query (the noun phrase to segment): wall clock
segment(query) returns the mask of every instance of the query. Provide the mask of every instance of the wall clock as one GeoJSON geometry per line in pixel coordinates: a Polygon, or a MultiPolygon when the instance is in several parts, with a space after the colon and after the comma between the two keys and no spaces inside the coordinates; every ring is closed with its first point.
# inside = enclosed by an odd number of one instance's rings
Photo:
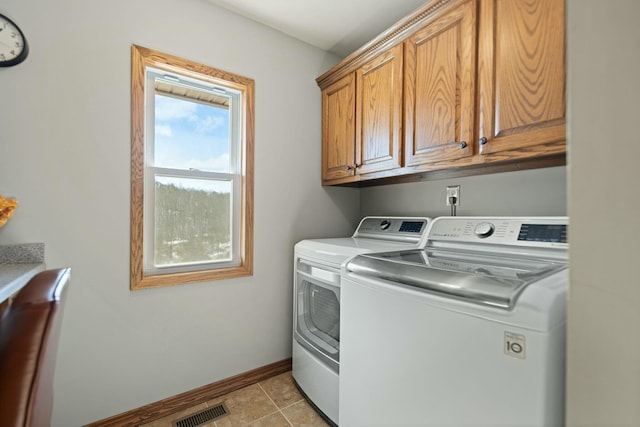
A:
{"type": "Polygon", "coordinates": [[[7,67],[19,64],[20,63],[25,60],[28,54],[28,46],[26,38],[18,26],[6,16],[0,14],[0,67],[7,67]]]}

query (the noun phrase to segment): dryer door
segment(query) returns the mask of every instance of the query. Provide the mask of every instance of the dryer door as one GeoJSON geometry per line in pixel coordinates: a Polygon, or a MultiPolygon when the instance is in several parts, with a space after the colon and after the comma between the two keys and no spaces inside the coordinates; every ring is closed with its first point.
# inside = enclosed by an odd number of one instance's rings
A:
{"type": "Polygon", "coordinates": [[[338,374],[339,368],[340,313],[340,274],[338,269],[299,259],[296,268],[295,298],[296,298],[294,324],[295,340],[338,374]]]}

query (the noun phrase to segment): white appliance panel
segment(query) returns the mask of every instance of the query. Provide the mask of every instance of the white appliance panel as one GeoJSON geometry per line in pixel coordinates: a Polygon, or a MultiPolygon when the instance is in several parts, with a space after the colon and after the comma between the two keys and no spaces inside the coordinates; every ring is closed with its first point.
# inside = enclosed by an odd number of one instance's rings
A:
{"type": "Polygon", "coordinates": [[[340,426],[345,427],[404,427],[417,426],[440,427],[562,427],[564,422],[565,305],[567,282],[567,218],[518,218],[440,217],[431,223],[425,245],[419,250],[359,255],[343,265],[341,285],[341,317],[340,426]]]}
{"type": "Polygon", "coordinates": [[[339,422],[339,376],[340,338],[336,346],[335,339],[336,335],[331,327],[332,322],[325,315],[332,316],[334,304],[326,304],[325,290],[332,290],[337,296],[337,300],[340,305],[340,268],[354,256],[365,253],[416,248],[424,244],[429,222],[429,218],[407,217],[364,217],[352,237],[342,238],[310,239],[298,242],[294,248],[294,331],[292,354],[292,374],[295,382],[315,407],[335,424],[339,422]],[[317,308],[318,322],[314,322],[311,311],[317,308]],[[310,291],[305,295],[305,289],[310,291]]]}
{"type": "Polygon", "coordinates": [[[325,364],[310,353],[294,340],[292,352],[292,369],[295,373],[295,380],[300,386],[304,385],[303,391],[306,395],[322,412],[333,420],[338,420],[338,403],[339,376],[325,364]]]}
{"type": "Polygon", "coordinates": [[[436,306],[428,302],[429,296],[399,290],[393,285],[386,287],[375,281],[360,277],[355,281],[343,277],[341,292],[343,309],[341,313],[342,330],[340,388],[340,427],[378,426],[383,427],[424,426],[443,427],[561,427],[563,418],[562,403],[564,392],[564,324],[559,324],[549,331],[538,331],[501,322],[436,306]],[[510,338],[523,348],[524,358],[518,357],[522,352],[510,354],[506,348],[510,338]],[[375,336],[362,339],[363,330],[375,336]]]}

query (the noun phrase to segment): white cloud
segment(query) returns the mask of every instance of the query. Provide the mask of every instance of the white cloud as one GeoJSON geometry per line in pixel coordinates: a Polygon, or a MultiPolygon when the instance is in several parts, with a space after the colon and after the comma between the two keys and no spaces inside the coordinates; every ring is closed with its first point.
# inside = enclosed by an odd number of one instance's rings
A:
{"type": "Polygon", "coordinates": [[[155,112],[155,117],[156,121],[165,121],[185,119],[193,120],[197,119],[196,112],[197,105],[192,102],[177,102],[170,98],[160,97],[156,97],[155,112]]]}
{"type": "Polygon", "coordinates": [[[207,132],[212,131],[224,125],[225,121],[224,117],[216,116],[207,116],[200,119],[203,119],[198,122],[196,129],[197,132],[207,132]]]}
{"type": "Polygon", "coordinates": [[[158,136],[170,137],[173,136],[173,132],[171,126],[169,125],[164,125],[156,124],[155,129],[155,134],[158,136]]]}
{"type": "Polygon", "coordinates": [[[189,128],[193,131],[204,134],[212,132],[225,126],[226,122],[226,118],[218,115],[206,115],[198,112],[198,108],[197,104],[193,102],[163,97],[156,97],[155,117],[156,123],[162,122],[162,124],[156,127],[156,133],[166,136],[171,136],[173,135],[167,123],[172,123],[183,128],[187,121],[191,123],[185,129],[189,128]]]}
{"type": "Polygon", "coordinates": [[[209,171],[226,173],[229,172],[229,165],[230,161],[229,159],[229,155],[225,153],[217,157],[213,157],[206,159],[192,159],[187,163],[187,167],[203,171],[209,171]]]}

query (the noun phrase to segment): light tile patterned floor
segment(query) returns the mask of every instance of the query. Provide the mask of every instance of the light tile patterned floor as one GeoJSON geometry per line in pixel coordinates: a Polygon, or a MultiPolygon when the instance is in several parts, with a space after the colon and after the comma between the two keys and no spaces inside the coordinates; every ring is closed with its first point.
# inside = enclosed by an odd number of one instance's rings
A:
{"type": "Polygon", "coordinates": [[[328,427],[327,423],[319,416],[298,391],[293,382],[290,371],[220,397],[210,401],[147,424],[140,427],[171,427],[174,421],[225,401],[229,414],[217,420],[203,425],[203,427],[328,427]]]}

